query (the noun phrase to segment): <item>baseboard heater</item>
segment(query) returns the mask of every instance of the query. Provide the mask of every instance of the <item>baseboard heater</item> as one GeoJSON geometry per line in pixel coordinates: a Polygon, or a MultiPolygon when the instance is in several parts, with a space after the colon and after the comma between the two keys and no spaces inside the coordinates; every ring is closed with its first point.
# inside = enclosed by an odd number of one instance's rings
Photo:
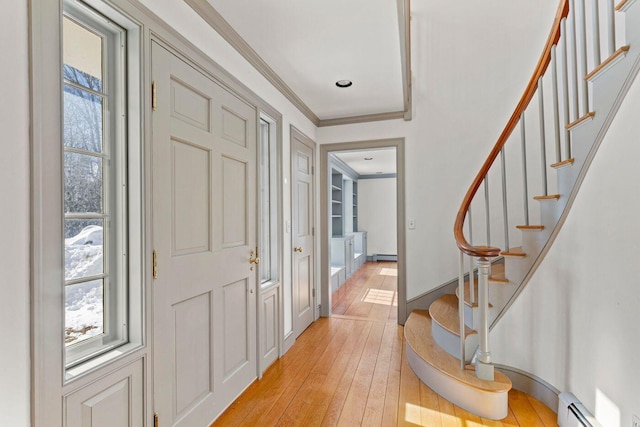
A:
{"type": "Polygon", "coordinates": [[[582,403],[578,400],[576,396],[568,392],[564,392],[559,395],[558,408],[558,423],[559,427],[602,427],[600,423],[593,416],[582,403]]]}
{"type": "Polygon", "coordinates": [[[375,254],[366,258],[368,258],[368,260],[376,262],[379,261],[396,261],[397,263],[397,255],[391,254],[375,254]]]}

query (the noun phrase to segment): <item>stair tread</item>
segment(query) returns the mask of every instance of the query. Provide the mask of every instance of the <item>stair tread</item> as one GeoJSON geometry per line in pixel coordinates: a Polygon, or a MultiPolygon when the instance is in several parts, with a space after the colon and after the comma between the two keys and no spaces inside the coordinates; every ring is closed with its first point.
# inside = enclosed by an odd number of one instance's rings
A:
{"type": "MultiPolygon", "coordinates": [[[[612,55],[602,62],[595,68],[584,77],[585,81],[589,81],[595,76],[603,70],[607,68],[618,60],[622,56],[623,58],[630,49],[630,45],[625,45],[616,50],[612,55]]],[[[624,5],[620,6],[623,7],[624,5]]]]}
{"type": "Polygon", "coordinates": [[[544,230],[544,226],[542,225],[519,225],[515,228],[522,230],[535,230],[539,231],[544,230]]]}
{"type": "Polygon", "coordinates": [[[625,6],[628,1],[629,0],[623,0],[615,6],[615,10],[618,11],[622,10],[625,6]]]}
{"type": "MultiPolygon", "coordinates": [[[[439,298],[430,305],[429,310],[430,317],[438,324],[445,329],[453,334],[460,336],[460,324],[458,312],[458,298],[452,294],[446,294],[439,298]]],[[[478,333],[474,330],[465,326],[465,337],[471,335],[478,333]]]]}
{"type": "Polygon", "coordinates": [[[584,115],[576,120],[566,125],[566,130],[571,130],[588,121],[593,119],[595,116],[595,112],[588,112],[588,113],[584,115]]]}
{"type": "Polygon", "coordinates": [[[559,194],[554,194],[550,195],[536,196],[535,195],[534,200],[542,201],[540,200],[557,200],[561,197],[560,196],[559,194]]]}
{"type": "Polygon", "coordinates": [[[513,247],[515,248],[511,248],[507,251],[505,251],[501,252],[501,255],[506,256],[523,257],[527,255],[523,250],[522,247],[513,247]]]}
{"type": "MultiPolygon", "coordinates": [[[[464,289],[465,294],[464,295],[465,299],[464,302],[466,306],[474,307],[478,307],[478,302],[471,304],[470,296],[471,298],[470,291],[470,286],[468,281],[467,280],[464,284],[464,289]]],[[[476,297],[476,301],[478,297],[478,284],[476,280],[474,283],[474,289],[476,297]]],[[[459,287],[457,287],[456,290],[456,297],[459,298],[459,287]]],[[[490,303],[489,302],[489,307],[493,307],[494,306],[490,303]]]]}
{"type": "Polygon", "coordinates": [[[575,160],[576,159],[571,158],[560,162],[555,163],[550,166],[553,168],[560,168],[565,166],[569,166],[573,164],[575,160]]]}
{"type": "Polygon", "coordinates": [[[488,381],[477,378],[474,367],[469,365],[464,369],[461,368],[460,361],[448,353],[436,343],[431,333],[431,324],[432,320],[427,310],[414,310],[405,323],[404,332],[407,345],[411,346],[414,352],[427,363],[436,369],[455,380],[459,381],[469,387],[487,392],[498,393],[506,393],[512,388],[512,384],[507,376],[496,370],[495,373],[495,381],[488,381]]]}

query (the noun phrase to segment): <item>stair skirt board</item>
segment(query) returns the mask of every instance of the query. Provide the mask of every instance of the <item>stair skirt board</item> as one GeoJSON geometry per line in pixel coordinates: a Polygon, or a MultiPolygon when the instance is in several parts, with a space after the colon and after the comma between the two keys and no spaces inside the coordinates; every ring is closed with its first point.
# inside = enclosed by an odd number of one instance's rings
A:
{"type": "Polygon", "coordinates": [[[406,346],[407,360],[411,368],[422,381],[438,394],[458,406],[472,413],[484,418],[495,420],[500,420],[505,418],[508,414],[508,392],[490,392],[468,387],[458,380],[447,375],[423,360],[413,349],[407,342],[406,346]]]}

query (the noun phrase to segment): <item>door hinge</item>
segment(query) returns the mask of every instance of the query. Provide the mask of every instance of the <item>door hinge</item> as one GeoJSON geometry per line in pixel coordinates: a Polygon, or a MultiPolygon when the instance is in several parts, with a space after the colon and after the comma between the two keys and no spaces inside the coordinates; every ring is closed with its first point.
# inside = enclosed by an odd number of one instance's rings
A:
{"type": "Polygon", "coordinates": [[[154,413],[154,427],[159,427],[159,417],[158,413],[154,413]]]}
{"type": "Polygon", "coordinates": [[[156,86],[156,82],[154,81],[152,81],[152,105],[152,111],[155,112],[157,108],[157,99],[156,86]]]}
{"type": "Polygon", "coordinates": [[[155,250],[153,251],[152,260],[152,269],[153,279],[157,279],[158,278],[157,261],[157,251],[155,250]]]}
{"type": "Polygon", "coordinates": [[[315,227],[312,227],[312,236],[315,236],[315,227]]]}
{"type": "Polygon", "coordinates": [[[316,290],[314,287],[312,290],[312,295],[315,299],[316,295],[316,290]]]}
{"type": "Polygon", "coordinates": [[[315,173],[315,167],[313,166],[311,166],[311,174],[314,175],[315,173]]]}

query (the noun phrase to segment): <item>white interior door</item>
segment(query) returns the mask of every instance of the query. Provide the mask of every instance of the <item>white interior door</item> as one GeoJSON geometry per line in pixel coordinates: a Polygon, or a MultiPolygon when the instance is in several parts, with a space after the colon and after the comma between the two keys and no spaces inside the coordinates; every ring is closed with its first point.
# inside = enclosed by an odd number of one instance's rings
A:
{"type": "Polygon", "coordinates": [[[314,278],[314,209],[315,197],[313,180],[314,148],[310,141],[306,143],[305,138],[292,130],[291,149],[292,175],[292,187],[293,255],[292,264],[293,328],[296,338],[313,322],[315,298],[313,291],[315,287],[314,278]]]}
{"type": "Polygon", "coordinates": [[[152,72],[156,87],[156,110],[153,114],[153,205],[153,246],[157,253],[157,277],[153,285],[153,337],[154,407],[163,426],[206,426],[256,377],[256,273],[249,261],[251,250],[256,248],[256,196],[255,192],[256,126],[257,114],[253,108],[171,53],[154,43],[152,49],[152,72]]]}

